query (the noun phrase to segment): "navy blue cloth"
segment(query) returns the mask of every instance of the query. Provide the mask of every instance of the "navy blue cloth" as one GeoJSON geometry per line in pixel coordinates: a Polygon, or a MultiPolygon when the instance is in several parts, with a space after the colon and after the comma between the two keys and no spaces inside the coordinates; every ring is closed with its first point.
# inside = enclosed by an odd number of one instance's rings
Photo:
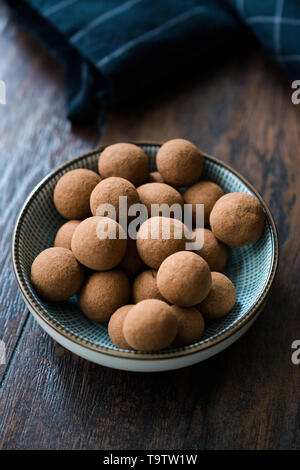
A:
{"type": "Polygon", "coordinates": [[[211,57],[230,50],[249,36],[249,31],[257,38],[268,52],[288,69],[295,78],[300,78],[300,0],[91,0],[10,0],[9,2],[21,19],[50,52],[63,64],[67,72],[67,93],[68,117],[75,122],[90,122],[95,119],[99,106],[114,106],[145,92],[156,84],[176,81],[180,70],[191,70],[200,64],[204,67],[206,58],[211,57]]]}

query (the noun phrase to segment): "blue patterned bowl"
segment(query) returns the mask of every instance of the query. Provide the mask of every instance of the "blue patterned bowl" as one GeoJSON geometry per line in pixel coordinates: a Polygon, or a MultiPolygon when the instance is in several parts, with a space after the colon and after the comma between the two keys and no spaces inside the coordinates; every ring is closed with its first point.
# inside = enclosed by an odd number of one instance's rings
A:
{"type": "MultiPolygon", "coordinates": [[[[266,216],[265,230],[259,241],[253,245],[241,248],[230,248],[228,261],[225,273],[234,283],[237,293],[237,302],[230,314],[222,319],[207,324],[204,335],[199,342],[183,348],[169,349],[156,353],[150,353],[120,350],[112,344],[109,338],[106,325],[97,324],[83,315],[78,306],[76,298],[60,303],[50,303],[40,298],[30,283],[30,267],[35,257],[43,250],[53,245],[56,232],[65,221],[57,212],[53,204],[52,195],[55,184],[64,173],[76,168],[87,168],[97,171],[97,162],[102,149],[98,149],[68,162],[45,178],[32,192],[23,206],[15,227],[12,251],[15,274],[26,303],[34,316],[44,329],[57,341],[71,351],[87,359],[103,365],[127,370],[144,371],[156,371],[180,368],[203,360],[226,348],[245,332],[257,317],[261,310],[273,282],[278,262],[278,241],[274,221],[266,204],[258,193],[243,177],[226,165],[211,156],[205,155],[203,179],[208,179],[220,185],[225,193],[237,191],[255,195],[262,203],[266,216]]],[[[155,156],[160,144],[139,144],[148,155],[151,171],[155,170],[155,156]]]]}

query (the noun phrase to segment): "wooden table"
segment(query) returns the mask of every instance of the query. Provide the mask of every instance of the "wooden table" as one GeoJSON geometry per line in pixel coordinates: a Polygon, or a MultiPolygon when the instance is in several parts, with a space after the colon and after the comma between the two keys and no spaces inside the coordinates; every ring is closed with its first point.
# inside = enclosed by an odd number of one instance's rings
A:
{"type": "Polygon", "coordinates": [[[94,128],[72,128],[65,116],[63,73],[32,38],[17,25],[1,0],[0,5],[0,78],[7,83],[7,105],[0,105],[1,268],[0,315],[0,339],[5,341],[7,349],[6,365],[0,365],[0,448],[7,449],[300,449],[300,402],[299,397],[300,367],[291,363],[292,341],[300,338],[299,291],[299,197],[300,107],[291,103],[291,82],[261,53],[253,51],[227,58],[220,64],[207,64],[188,77],[180,78],[174,86],[160,89],[142,100],[110,115],[94,128]],[[61,163],[99,144],[123,140],[164,140],[178,136],[190,139],[205,151],[231,164],[255,185],[270,205],[278,227],[281,247],[281,261],[273,292],[261,316],[245,336],[221,354],[205,362],[186,369],[166,373],[143,375],[112,370],[93,364],[73,355],[50,339],[30,316],[18,290],[11,267],[10,247],[13,225],[24,199],[40,179],[61,163]]]}

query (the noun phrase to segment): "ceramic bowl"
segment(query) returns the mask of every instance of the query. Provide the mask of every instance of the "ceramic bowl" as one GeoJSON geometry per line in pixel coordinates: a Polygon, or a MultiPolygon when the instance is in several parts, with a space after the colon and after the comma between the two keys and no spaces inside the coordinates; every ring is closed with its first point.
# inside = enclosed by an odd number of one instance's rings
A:
{"type": "MultiPolygon", "coordinates": [[[[230,167],[213,157],[205,154],[203,179],[210,180],[220,185],[226,193],[236,191],[252,194],[259,199],[264,208],[266,219],[264,231],[258,242],[250,246],[239,248],[230,248],[227,266],[224,272],[234,283],[237,294],[236,306],[225,318],[207,324],[204,335],[199,342],[182,348],[168,349],[155,353],[150,353],[121,350],[114,346],[109,339],[106,325],[96,323],[88,319],[81,311],[75,298],[59,303],[48,302],[39,297],[30,282],[30,267],[35,257],[43,250],[53,245],[56,232],[65,221],[57,212],[52,201],[53,190],[59,178],[65,173],[76,168],[87,168],[97,171],[97,162],[102,149],[100,148],[67,162],[42,180],[30,194],[21,211],[17,221],[13,237],[12,253],[15,275],[26,304],[33,315],[45,331],[59,343],[77,355],[99,364],[119,369],[150,372],[181,368],[204,360],[223,350],[239,338],[257,318],[262,309],[273,282],[278,262],[278,240],[275,226],[271,213],[263,199],[245,179],[230,167]]],[[[151,172],[156,170],[155,157],[160,145],[155,143],[138,143],[148,155],[151,172]]]]}

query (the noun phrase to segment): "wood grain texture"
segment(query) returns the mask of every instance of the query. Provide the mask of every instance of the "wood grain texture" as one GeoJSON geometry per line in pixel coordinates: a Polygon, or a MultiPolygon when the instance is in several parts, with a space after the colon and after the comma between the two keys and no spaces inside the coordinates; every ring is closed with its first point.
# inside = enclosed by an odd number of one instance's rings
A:
{"type": "MultiPolygon", "coordinates": [[[[281,252],[281,261],[273,292],[261,316],[247,334],[223,353],[205,362],[183,370],[157,374],[128,373],[104,368],[76,357],[51,340],[30,317],[24,325],[27,314],[9,270],[8,247],[11,231],[9,215],[1,225],[5,235],[1,243],[5,253],[0,294],[6,303],[0,319],[10,340],[9,353],[14,352],[0,391],[0,449],[300,449],[299,423],[300,419],[299,390],[300,367],[291,363],[291,342],[300,338],[299,300],[299,190],[300,106],[292,105],[290,84],[280,71],[260,54],[249,53],[229,58],[218,65],[206,65],[204,70],[194,70],[193,77],[176,79],[176,84],[152,95],[113,114],[103,137],[99,143],[124,140],[164,140],[174,137],[185,137],[198,144],[200,148],[231,164],[255,185],[270,205],[279,229],[281,252]]],[[[27,193],[42,176],[61,161],[92,145],[96,132],[73,133],[64,119],[61,73],[26,35],[9,21],[0,40],[0,49],[6,47],[8,58],[0,57],[0,63],[4,64],[5,79],[13,84],[17,95],[5,109],[0,108],[1,162],[5,159],[1,181],[4,186],[4,210],[8,205],[15,214],[27,193]]]]}
{"type": "MultiPolygon", "coordinates": [[[[1,313],[0,318],[0,338],[6,342],[8,364],[23,327],[28,313],[17,287],[12,270],[10,251],[12,232],[18,213],[26,198],[37,183],[50,171],[66,160],[93,147],[100,134],[95,129],[73,130],[65,118],[63,75],[61,70],[27,34],[14,23],[5,5],[1,2],[0,7],[0,78],[6,85],[6,105],[0,105],[0,189],[1,193],[0,206],[1,217],[0,222],[1,239],[0,244],[1,287],[0,298],[1,313]]],[[[0,383],[6,367],[0,364],[0,383]]]]}

